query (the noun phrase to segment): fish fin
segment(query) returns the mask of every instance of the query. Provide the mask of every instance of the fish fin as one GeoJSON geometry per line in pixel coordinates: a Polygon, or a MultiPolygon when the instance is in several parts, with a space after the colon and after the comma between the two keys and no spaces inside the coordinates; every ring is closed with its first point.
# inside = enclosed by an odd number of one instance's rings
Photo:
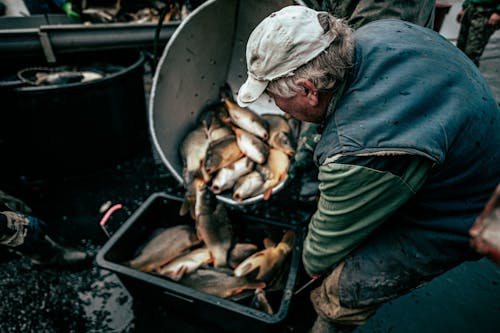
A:
{"type": "Polygon", "coordinates": [[[275,246],[277,244],[274,241],[267,237],[263,239],[263,244],[265,248],[270,248],[275,246]]]}
{"type": "Polygon", "coordinates": [[[170,276],[171,279],[175,281],[179,281],[184,275],[187,271],[188,270],[187,266],[182,266],[170,276]]]}
{"type": "Polygon", "coordinates": [[[271,196],[272,192],[272,188],[271,188],[269,189],[268,189],[264,192],[263,197],[264,200],[268,200],[271,196]]]}
{"type": "Polygon", "coordinates": [[[255,262],[257,258],[257,260],[265,254],[262,252],[257,252],[251,256],[246,259],[241,263],[234,269],[234,275],[238,277],[247,275],[253,271],[258,268],[260,268],[260,264],[255,262]]]}

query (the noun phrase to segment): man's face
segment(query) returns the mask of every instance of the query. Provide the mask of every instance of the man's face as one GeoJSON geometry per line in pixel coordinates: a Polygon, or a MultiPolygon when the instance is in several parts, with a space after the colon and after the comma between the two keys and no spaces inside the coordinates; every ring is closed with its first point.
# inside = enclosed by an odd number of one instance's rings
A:
{"type": "Polygon", "coordinates": [[[284,98],[271,93],[269,92],[265,92],[274,99],[275,103],[281,110],[290,115],[294,118],[303,121],[315,123],[320,123],[324,120],[325,109],[319,104],[313,105],[310,100],[305,94],[299,93],[293,97],[289,98],[284,98]]]}

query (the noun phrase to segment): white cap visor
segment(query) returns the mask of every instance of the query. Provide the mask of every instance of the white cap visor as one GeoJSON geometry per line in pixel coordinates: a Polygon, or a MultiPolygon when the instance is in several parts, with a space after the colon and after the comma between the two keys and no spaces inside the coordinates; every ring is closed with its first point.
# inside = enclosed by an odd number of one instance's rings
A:
{"type": "Polygon", "coordinates": [[[249,75],[245,83],[240,87],[237,98],[237,102],[241,107],[245,107],[252,103],[260,97],[266,89],[269,82],[265,80],[258,80],[249,75]]]}

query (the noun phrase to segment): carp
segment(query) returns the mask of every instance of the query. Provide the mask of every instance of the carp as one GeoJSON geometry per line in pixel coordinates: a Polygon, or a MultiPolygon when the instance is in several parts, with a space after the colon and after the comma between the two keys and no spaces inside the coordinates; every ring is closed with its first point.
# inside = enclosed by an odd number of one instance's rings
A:
{"type": "Polygon", "coordinates": [[[181,143],[180,149],[180,153],[183,164],[183,169],[182,173],[184,184],[186,187],[191,184],[195,177],[202,176],[202,172],[203,162],[205,158],[210,141],[209,142],[208,131],[204,123],[200,123],[195,129],[189,132],[181,143]]]}
{"type": "Polygon", "coordinates": [[[292,131],[292,129],[289,124],[285,118],[279,115],[275,114],[266,114],[261,117],[268,122],[269,126],[269,138],[268,142],[270,147],[278,149],[284,152],[289,156],[293,156],[295,152],[295,141],[292,131]]]}
{"type": "Polygon", "coordinates": [[[224,120],[229,116],[223,116],[224,112],[227,112],[223,106],[218,105],[216,106],[212,106],[210,107],[200,115],[198,122],[205,124],[207,130],[208,140],[211,142],[216,141],[226,136],[233,134],[229,126],[226,125],[224,120]]]}
{"type": "Polygon", "coordinates": [[[207,187],[204,183],[198,183],[196,198],[196,206],[195,210],[196,220],[196,231],[199,239],[204,241],[214,260],[214,268],[227,266],[228,253],[233,241],[233,232],[231,224],[225,208],[222,204],[216,202],[215,196],[207,187]]]}
{"type": "Polygon", "coordinates": [[[193,228],[188,225],[177,225],[179,226],[170,227],[162,231],[148,241],[138,256],[131,260],[123,263],[137,270],[145,272],[151,272],[156,270],[163,265],[171,261],[180,255],[184,254],[191,248],[201,243],[196,234],[193,228]]]}
{"type": "Polygon", "coordinates": [[[218,194],[224,191],[232,188],[239,178],[248,173],[252,171],[254,167],[254,162],[247,157],[243,157],[230,165],[219,170],[216,175],[213,179],[210,187],[213,193],[218,194]]]}
{"type": "Polygon", "coordinates": [[[235,268],[244,260],[256,252],[257,252],[258,248],[255,244],[249,243],[238,243],[234,245],[234,246],[230,251],[228,257],[228,266],[234,269],[235,268]]]}
{"type": "Polygon", "coordinates": [[[236,161],[244,156],[238,146],[235,135],[230,135],[209,143],[206,153],[206,155],[204,162],[204,168],[208,174],[212,174],[224,167],[225,167],[236,161]]]}
{"type": "Polygon", "coordinates": [[[242,108],[237,105],[231,98],[226,96],[222,93],[224,105],[226,106],[228,112],[232,123],[240,128],[245,130],[251,133],[264,140],[266,140],[269,138],[268,125],[261,117],[254,112],[246,108],[242,108]]]}
{"type": "Polygon", "coordinates": [[[238,180],[234,186],[233,197],[234,201],[241,201],[247,198],[252,196],[253,194],[258,192],[261,187],[264,183],[264,179],[260,172],[256,171],[253,171],[248,174],[242,177],[238,180]]]}
{"type": "Polygon", "coordinates": [[[286,179],[288,171],[290,165],[290,161],[289,157],[285,153],[280,150],[274,148],[270,148],[269,155],[266,164],[260,167],[258,171],[264,175],[265,179],[264,183],[260,192],[264,194],[264,200],[268,200],[272,193],[272,190],[277,184],[286,179]]]}
{"type": "Polygon", "coordinates": [[[267,282],[271,281],[279,272],[288,254],[292,251],[295,240],[295,232],[292,230],[288,230],[283,236],[281,241],[277,245],[266,248],[252,255],[246,259],[235,268],[234,271],[235,276],[239,277],[246,276],[253,272],[257,273],[255,280],[267,282]]]}
{"type": "Polygon", "coordinates": [[[233,130],[236,136],[238,146],[242,153],[253,161],[259,164],[263,164],[266,160],[268,156],[269,152],[269,146],[264,142],[256,136],[244,130],[234,127],[233,126],[233,130]]]}
{"type": "Polygon", "coordinates": [[[193,272],[201,266],[207,264],[211,263],[213,259],[210,252],[207,247],[203,247],[191,251],[184,255],[178,257],[169,263],[161,267],[158,271],[160,275],[166,276],[175,281],[180,280],[185,274],[193,272]]]}
{"type": "Polygon", "coordinates": [[[237,277],[223,271],[214,269],[201,267],[192,273],[186,275],[178,282],[188,287],[222,298],[228,298],[238,294],[246,290],[251,290],[259,288],[265,288],[266,284],[263,282],[250,282],[244,277],[237,277]]]}

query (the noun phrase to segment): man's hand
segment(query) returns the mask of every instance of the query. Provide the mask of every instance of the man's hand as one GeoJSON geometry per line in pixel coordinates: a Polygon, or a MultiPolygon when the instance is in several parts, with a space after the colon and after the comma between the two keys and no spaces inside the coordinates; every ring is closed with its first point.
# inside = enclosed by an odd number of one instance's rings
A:
{"type": "Polygon", "coordinates": [[[472,227],[469,231],[471,238],[471,246],[478,252],[485,255],[498,264],[500,264],[500,183],[496,189],[493,195],[486,205],[482,212],[476,219],[472,227]]]}
{"type": "Polygon", "coordinates": [[[496,27],[500,26],[500,14],[495,12],[490,17],[488,21],[488,25],[493,26],[491,27],[496,27]]]}

